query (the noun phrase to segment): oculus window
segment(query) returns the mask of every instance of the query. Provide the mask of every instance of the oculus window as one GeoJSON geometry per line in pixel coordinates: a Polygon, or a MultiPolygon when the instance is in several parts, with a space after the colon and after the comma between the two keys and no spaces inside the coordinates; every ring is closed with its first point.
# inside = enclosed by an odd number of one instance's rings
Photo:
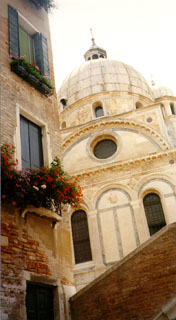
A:
{"type": "Polygon", "coordinates": [[[112,139],[108,139],[108,138],[97,142],[93,150],[94,156],[99,159],[106,159],[110,157],[115,154],[115,153],[117,149],[117,145],[112,139]]]}
{"type": "Polygon", "coordinates": [[[72,214],[71,220],[72,234],[73,244],[74,250],[75,262],[76,264],[85,262],[90,261],[92,260],[92,256],[90,244],[89,233],[86,213],[82,210],[78,210],[72,214]]]}
{"type": "Polygon", "coordinates": [[[153,193],[149,193],[144,197],[143,202],[146,216],[149,229],[150,235],[152,235],[158,231],[166,225],[166,223],[165,219],[161,202],[160,198],[157,194],[153,193]]]}

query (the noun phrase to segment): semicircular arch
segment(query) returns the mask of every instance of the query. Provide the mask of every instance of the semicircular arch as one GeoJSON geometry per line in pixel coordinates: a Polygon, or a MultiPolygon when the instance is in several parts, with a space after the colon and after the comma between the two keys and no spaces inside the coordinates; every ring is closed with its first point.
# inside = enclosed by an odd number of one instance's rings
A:
{"type": "MultiPolygon", "coordinates": [[[[99,202],[102,196],[107,193],[109,192],[111,193],[115,191],[116,192],[120,192],[124,193],[124,194],[128,200],[128,202],[130,202],[133,196],[131,190],[127,187],[123,185],[119,184],[108,184],[104,186],[98,191],[97,191],[93,198],[93,201],[94,209],[97,209],[99,204],[99,202]]],[[[115,196],[112,195],[112,199],[111,202],[115,204],[113,205],[116,205],[116,200],[115,196]]]]}
{"type": "Polygon", "coordinates": [[[169,148],[169,146],[166,140],[156,131],[152,128],[145,124],[143,124],[133,120],[127,119],[106,120],[106,121],[99,119],[99,121],[94,122],[90,124],[86,124],[76,130],[68,136],[67,136],[63,142],[62,147],[63,153],[64,153],[77,142],[84,139],[91,134],[100,131],[112,129],[114,128],[119,129],[127,129],[142,133],[142,134],[147,136],[151,139],[159,146],[161,150],[165,150],[169,148]]]}

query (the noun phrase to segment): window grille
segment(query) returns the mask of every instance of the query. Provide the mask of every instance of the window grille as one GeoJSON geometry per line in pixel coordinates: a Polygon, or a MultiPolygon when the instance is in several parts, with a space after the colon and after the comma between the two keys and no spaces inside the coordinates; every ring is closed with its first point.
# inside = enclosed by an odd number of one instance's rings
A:
{"type": "Polygon", "coordinates": [[[82,210],[77,210],[79,211],[74,212],[71,218],[72,233],[73,243],[74,248],[75,262],[76,264],[81,263],[92,260],[92,257],[90,243],[88,227],[87,221],[87,217],[86,213],[82,210]]]}
{"type": "Polygon", "coordinates": [[[147,220],[148,225],[150,233],[150,235],[152,235],[166,225],[165,219],[162,206],[160,199],[160,198],[158,195],[154,193],[149,193],[151,194],[148,194],[144,197],[143,202],[147,220]]]}

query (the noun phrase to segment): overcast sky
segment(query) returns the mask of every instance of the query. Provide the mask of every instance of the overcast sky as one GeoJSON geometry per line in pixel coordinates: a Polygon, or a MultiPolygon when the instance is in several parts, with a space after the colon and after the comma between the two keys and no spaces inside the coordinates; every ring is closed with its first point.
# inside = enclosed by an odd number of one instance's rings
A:
{"type": "Polygon", "coordinates": [[[104,48],[107,52],[108,58],[122,61],[130,65],[142,74],[150,86],[152,74],[156,85],[161,85],[169,87],[173,92],[176,97],[176,0],[57,0],[57,8],[50,15],[50,21],[55,73],[56,89],[58,90],[66,76],[70,74],[72,70],[84,62],[84,53],[88,50],[91,45],[91,39],[90,28],[92,28],[96,44],[104,48]]]}

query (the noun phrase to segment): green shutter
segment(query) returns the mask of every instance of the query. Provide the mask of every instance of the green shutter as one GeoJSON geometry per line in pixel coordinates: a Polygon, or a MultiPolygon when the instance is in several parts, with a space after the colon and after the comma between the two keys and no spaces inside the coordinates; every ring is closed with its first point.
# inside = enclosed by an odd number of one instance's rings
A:
{"type": "Polygon", "coordinates": [[[29,138],[30,148],[30,152],[31,168],[40,168],[43,164],[43,160],[42,143],[41,128],[33,123],[29,121],[29,138]]]}
{"type": "Polygon", "coordinates": [[[13,56],[18,57],[19,55],[19,36],[18,19],[18,15],[17,11],[10,6],[8,6],[8,13],[9,31],[9,54],[13,56]]]}
{"type": "Polygon", "coordinates": [[[20,126],[21,144],[21,148],[22,166],[24,168],[30,168],[30,156],[29,139],[28,121],[28,120],[21,116],[20,119],[20,126]]]}
{"type": "Polygon", "coordinates": [[[35,60],[37,64],[40,68],[41,74],[49,76],[50,74],[48,58],[48,52],[47,39],[41,34],[39,33],[35,33],[33,37],[34,41],[35,53],[35,60]]]}
{"type": "Polygon", "coordinates": [[[27,168],[40,168],[43,164],[42,140],[41,132],[41,128],[32,122],[21,116],[20,119],[21,142],[22,165],[22,167],[27,168]]]}

